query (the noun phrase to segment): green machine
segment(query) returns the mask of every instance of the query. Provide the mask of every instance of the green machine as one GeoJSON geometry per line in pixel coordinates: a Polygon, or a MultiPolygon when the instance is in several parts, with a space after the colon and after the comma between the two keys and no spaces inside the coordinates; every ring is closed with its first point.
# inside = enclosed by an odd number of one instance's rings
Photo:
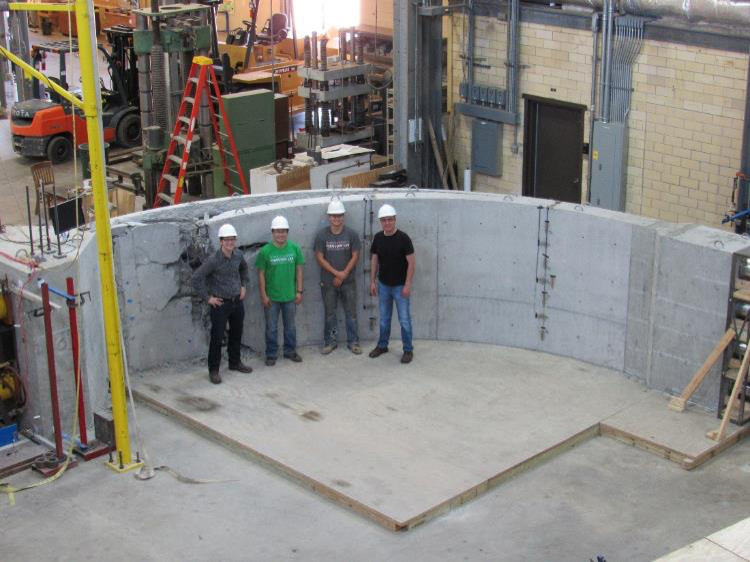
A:
{"type": "MultiPolygon", "coordinates": [[[[275,104],[274,93],[265,89],[256,89],[222,96],[225,110],[232,132],[242,169],[249,184],[249,170],[275,161],[275,144],[276,140],[275,125],[275,104]]],[[[214,145],[214,160],[213,193],[215,197],[228,196],[227,189],[223,182],[223,174],[218,148],[214,145]]],[[[231,185],[239,186],[240,182],[236,172],[231,172],[231,185]]],[[[225,132],[222,124],[222,132],[225,132]]]]}

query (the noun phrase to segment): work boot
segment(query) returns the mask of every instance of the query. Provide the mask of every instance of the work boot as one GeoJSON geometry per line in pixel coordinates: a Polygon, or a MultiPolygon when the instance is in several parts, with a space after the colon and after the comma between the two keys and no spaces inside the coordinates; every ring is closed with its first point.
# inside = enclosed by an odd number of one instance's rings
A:
{"type": "Polygon", "coordinates": [[[243,373],[252,373],[253,369],[251,367],[246,365],[241,362],[235,365],[230,365],[227,370],[233,371],[237,371],[243,373]]]}
{"type": "Polygon", "coordinates": [[[302,362],[302,358],[296,351],[288,355],[285,355],[285,358],[289,359],[294,362],[298,363],[302,362]]]}
{"type": "Polygon", "coordinates": [[[406,364],[410,363],[412,361],[413,357],[413,352],[411,351],[405,351],[402,356],[401,359],[401,363],[406,364]]]}
{"type": "Polygon", "coordinates": [[[386,347],[387,348],[376,347],[369,353],[369,357],[372,358],[376,358],[383,354],[388,352],[388,348],[386,347]]]}
{"type": "Polygon", "coordinates": [[[351,345],[350,344],[349,348],[352,353],[356,355],[358,355],[362,354],[362,349],[358,343],[355,343],[351,345]]]}
{"type": "Polygon", "coordinates": [[[222,381],[221,377],[220,377],[218,369],[216,370],[210,370],[209,373],[209,377],[210,381],[214,384],[220,384],[222,381]]]}
{"type": "Polygon", "coordinates": [[[326,344],[321,350],[321,354],[323,355],[327,355],[334,351],[337,347],[337,344],[333,343],[335,344],[326,344]]]}

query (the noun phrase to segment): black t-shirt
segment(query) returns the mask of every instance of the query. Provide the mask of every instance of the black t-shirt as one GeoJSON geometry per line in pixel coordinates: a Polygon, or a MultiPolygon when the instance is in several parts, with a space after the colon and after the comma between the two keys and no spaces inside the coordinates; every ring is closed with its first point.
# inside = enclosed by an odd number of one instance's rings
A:
{"type": "Polygon", "coordinates": [[[408,265],[406,256],[414,254],[413,245],[409,235],[397,229],[393,235],[387,236],[381,231],[375,234],[371,247],[371,254],[378,255],[378,278],[383,285],[394,286],[400,286],[405,284],[408,265]]]}

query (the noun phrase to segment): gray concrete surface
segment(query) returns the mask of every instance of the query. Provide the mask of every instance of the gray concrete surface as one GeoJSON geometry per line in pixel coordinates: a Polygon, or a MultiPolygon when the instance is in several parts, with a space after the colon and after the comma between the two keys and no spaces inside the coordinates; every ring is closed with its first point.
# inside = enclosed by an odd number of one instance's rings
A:
{"type": "MultiPolygon", "coordinates": [[[[163,417],[140,407],[139,417],[154,464],[165,464],[191,478],[233,480],[226,484],[184,485],[163,472],[146,482],[112,472],[97,461],[76,467],[53,485],[18,494],[13,508],[0,496],[0,524],[4,530],[2,559],[69,560],[344,560],[351,561],[478,560],[585,561],[602,553],[610,561],[646,561],[662,555],[746,517],[750,507],[750,442],[745,441],[700,469],[689,473],[669,462],[603,437],[590,441],[466,505],[408,533],[394,534],[366,521],[203,439],[163,417]]],[[[28,473],[7,479],[16,485],[38,480],[28,473]]]]}
{"type": "MultiPolygon", "coordinates": [[[[348,190],[339,194],[347,206],[347,222],[360,232],[380,229],[369,211],[388,201],[398,208],[398,226],[413,237],[418,260],[412,306],[416,338],[491,343],[559,354],[623,372],[644,381],[651,389],[678,394],[724,332],[732,253],[747,246],[747,239],[708,227],[669,224],[599,209],[507,196],[422,190],[348,190]],[[547,278],[547,300],[542,300],[543,279],[547,278]]],[[[284,213],[292,224],[290,238],[298,242],[306,256],[306,294],[297,314],[299,345],[318,345],[322,340],[322,305],[318,290],[319,270],[311,249],[316,230],[325,225],[325,209],[331,193],[311,192],[231,198],[133,214],[113,221],[116,278],[127,360],[133,370],[146,370],[165,363],[206,356],[208,332],[207,309],[192,295],[190,258],[215,251],[217,227],[226,222],[236,225],[242,245],[269,241],[271,217],[284,213]]],[[[107,371],[98,289],[95,240],[88,234],[80,246],[81,276],[76,286],[93,294],[95,304],[84,307],[85,376],[91,411],[106,405],[107,371]]],[[[39,401],[30,413],[39,429],[49,434],[49,410],[45,390],[47,376],[42,322],[28,320],[18,339],[35,351],[29,386],[39,401]]],[[[251,266],[244,343],[259,351],[263,349],[263,323],[255,272],[251,266]]],[[[361,263],[356,274],[361,306],[359,317],[361,339],[367,344],[377,337],[375,300],[366,295],[366,276],[361,263]]],[[[37,271],[60,288],[71,269],[68,263],[48,259],[37,271]]],[[[703,407],[716,408],[718,365],[694,397],[703,407]]],[[[4,258],[0,269],[14,284],[27,281],[27,269],[4,258]]],[[[24,251],[23,232],[1,241],[8,256],[24,251]]],[[[64,310],[55,314],[56,332],[62,337],[68,316],[64,310]]],[[[64,410],[68,416],[74,393],[63,389],[64,410]]],[[[257,251],[246,246],[246,257],[252,265],[257,251]]]]}

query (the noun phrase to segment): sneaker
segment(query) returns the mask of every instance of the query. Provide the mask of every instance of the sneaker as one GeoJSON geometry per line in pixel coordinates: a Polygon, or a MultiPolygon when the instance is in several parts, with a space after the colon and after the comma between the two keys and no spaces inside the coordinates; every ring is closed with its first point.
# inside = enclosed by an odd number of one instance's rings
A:
{"type": "Polygon", "coordinates": [[[412,361],[413,357],[413,352],[411,351],[405,351],[402,356],[401,359],[401,363],[406,364],[410,363],[412,361]]]}
{"type": "Polygon", "coordinates": [[[233,371],[237,371],[243,373],[252,373],[253,369],[250,367],[241,362],[236,365],[230,365],[227,370],[233,371]]]}
{"type": "Polygon", "coordinates": [[[321,354],[323,355],[327,355],[334,351],[337,347],[337,344],[326,344],[321,350],[321,354]]]}
{"type": "Polygon", "coordinates": [[[358,355],[362,354],[362,349],[358,343],[356,343],[351,345],[350,344],[349,348],[352,353],[356,355],[358,355]]]}
{"type": "Polygon", "coordinates": [[[293,354],[285,355],[285,358],[289,359],[294,362],[298,363],[302,362],[301,356],[296,352],[291,353],[293,354]]]}
{"type": "Polygon", "coordinates": [[[209,373],[209,378],[211,383],[216,384],[220,384],[222,381],[218,370],[210,370],[209,373]]]}
{"type": "Polygon", "coordinates": [[[274,358],[266,358],[265,363],[266,366],[274,366],[276,362],[276,359],[274,358]]]}
{"type": "Polygon", "coordinates": [[[384,348],[376,347],[369,353],[369,357],[372,358],[376,358],[383,354],[388,352],[388,347],[384,348]]]}

